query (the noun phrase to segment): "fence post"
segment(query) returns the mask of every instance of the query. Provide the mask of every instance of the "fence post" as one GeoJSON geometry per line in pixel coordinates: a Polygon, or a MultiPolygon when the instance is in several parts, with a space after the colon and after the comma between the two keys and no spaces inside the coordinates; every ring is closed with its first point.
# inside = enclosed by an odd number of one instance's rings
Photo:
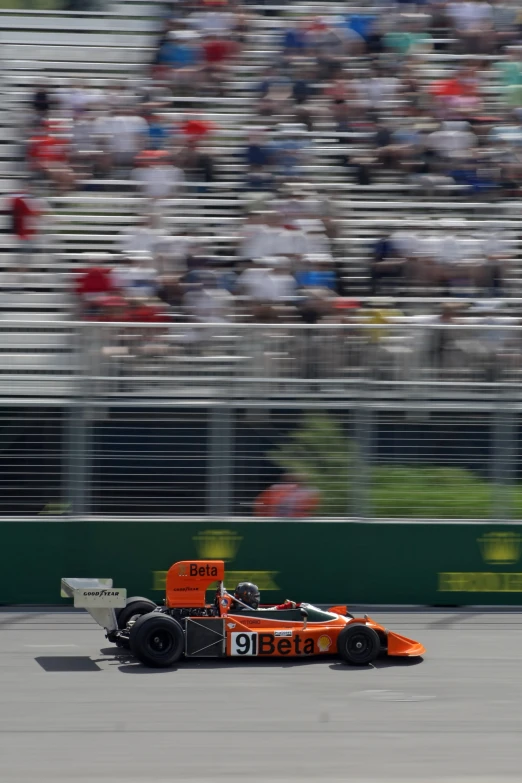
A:
{"type": "Polygon", "coordinates": [[[363,402],[361,396],[361,402],[354,408],[355,460],[355,468],[352,480],[353,491],[350,503],[352,507],[347,510],[348,515],[360,518],[369,518],[373,514],[371,494],[372,486],[372,466],[374,454],[374,413],[370,403],[363,402]]]}
{"type": "Polygon", "coordinates": [[[88,514],[90,509],[89,497],[89,482],[88,478],[90,461],[88,456],[90,439],[88,416],[85,405],[80,401],[74,401],[68,406],[67,413],[64,456],[66,461],[66,497],[65,502],[72,516],[80,517],[88,514]]]}
{"type": "Polygon", "coordinates": [[[233,453],[234,431],[234,413],[231,405],[226,403],[213,406],[210,412],[207,487],[207,516],[225,517],[231,515],[233,486],[233,453]]]}
{"type": "Polygon", "coordinates": [[[495,521],[507,522],[513,519],[513,494],[514,479],[516,475],[516,434],[517,420],[510,400],[509,386],[503,387],[499,385],[499,393],[493,416],[492,457],[492,477],[493,481],[492,516],[495,521]]]}
{"type": "Polygon", "coordinates": [[[85,324],[76,329],[74,337],[77,357],[79,361],[81,369],[76,381],[77,385],[66,411],[66,420],[64,430],[64,457],[65,463],[64,470],[65,474],[64,501],[71,516],[80,517],[87,515],[90,511],[90,470],[91,462],[90,455],[92,408],[89,404],[90,396],[90,366],[88,360],[88,346],[90,334],[85,324]]]}

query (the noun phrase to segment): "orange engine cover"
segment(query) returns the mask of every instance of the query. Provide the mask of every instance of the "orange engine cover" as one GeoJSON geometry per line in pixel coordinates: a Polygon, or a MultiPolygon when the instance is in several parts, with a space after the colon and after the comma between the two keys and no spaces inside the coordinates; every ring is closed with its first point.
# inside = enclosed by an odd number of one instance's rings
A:
{"type": "Polygon", "coordinates": [[[173,608],[193,608],[204,607],[206,603],[206,591],[213,583],[223,581],[224,577],[224,561],[214,560],[191,560],[178,562],[171,566],[167,574],[166,585],[166,606],[173,608]]]}

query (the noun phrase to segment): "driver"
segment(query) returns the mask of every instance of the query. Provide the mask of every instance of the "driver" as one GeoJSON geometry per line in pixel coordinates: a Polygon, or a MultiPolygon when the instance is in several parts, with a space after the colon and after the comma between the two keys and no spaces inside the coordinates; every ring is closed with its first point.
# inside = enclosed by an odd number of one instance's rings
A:
{"type": "MultiPolygon", "coordinates": [[[[255,584],[248,582],[240,582],[237,586],[234,592],[234,597],[243,603],[255,610],[259,609],[260,599],[260,593],[259,588],[255,584]]],[[[239,604],[234,604],[234,609],[242,610],[244,608],[239,604]]]]}
{"type": "MultiPolygon", "coordinates": [[[[260,604],[260,592],[258,586],[249,582],[240,582],[237,586],[234,592],[234,597],[238,599],[244,604],[258,611],[260,604]]],[[[267,607],[267,609],[274,610],[294,609],[299,608],[302,604],[286,599],[284,603],[278,605],[267,607]]],[[[234,604],[234,610],[241,610],[243,607],[239,604],[234,604]]]]}

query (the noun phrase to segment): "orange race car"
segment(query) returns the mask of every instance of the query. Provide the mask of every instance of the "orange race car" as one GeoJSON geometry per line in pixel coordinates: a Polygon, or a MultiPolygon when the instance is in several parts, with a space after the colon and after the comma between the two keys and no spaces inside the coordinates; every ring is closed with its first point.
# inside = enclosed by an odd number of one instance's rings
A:
{"type": "Polygon", "coordinates": [[[139,597],[126,598],[126,590],[113,588],[111,580],[62,579],[62,596],[73,597],[75,606],[86,608],[97,622],[105,628],[107,638],[118,646],[128,648],[139,661],[150,667],[171,667],[182,657],[303,657],[319,655],[337,656],[349,664],[366,665],[383,653],[389,656],[423,656],[425,649],[422,644],[388,630],[367,616],[355,617],[347,612],[347,606],[335,606],[325,610],[306,603],[296,604],[292,600],[276,606],[260,606],[257,588],[249,583],[241,584],[233,595],[224,586],[224,561],[178,561],[168,571],[164,606],[158,606],[148,599],[139,597]],[[207,603],[207,589],[218,582],[214,601],[207,603]]]}

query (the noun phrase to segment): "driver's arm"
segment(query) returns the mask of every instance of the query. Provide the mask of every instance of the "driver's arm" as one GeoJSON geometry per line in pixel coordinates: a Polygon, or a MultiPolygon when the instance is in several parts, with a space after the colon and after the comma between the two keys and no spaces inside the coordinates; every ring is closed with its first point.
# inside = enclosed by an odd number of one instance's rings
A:
{"type": "Polygon", "coordinates": [[[277,610],[292,609],[298,608],[302,605],[300,604],[290,600],[291,599],[285,599],[284,603],[275,606],[276,611],[277,610]]]}

